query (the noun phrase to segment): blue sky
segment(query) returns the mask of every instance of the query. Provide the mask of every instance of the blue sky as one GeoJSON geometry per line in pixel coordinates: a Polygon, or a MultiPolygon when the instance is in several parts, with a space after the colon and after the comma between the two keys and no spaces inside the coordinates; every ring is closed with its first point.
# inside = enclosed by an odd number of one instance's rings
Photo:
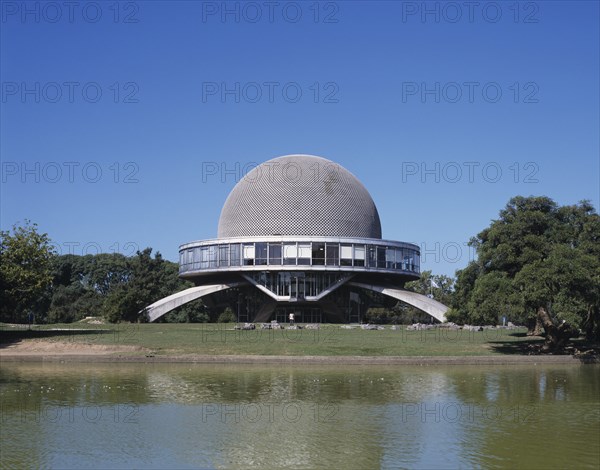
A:
{"type": "Polygon", "coordinates": [[[336,161],[354,173],[369,190],[380,212],[384,238],[415,242],[423,248],[422,269],[452,275],[473,257],[464,243],[488,225],[513,195],[546,195],[565,205],[589,198],[598,209],[600,197],[599,134],[599,2],[483,2],[470,8],[462,2],[221,2],[77,2],[70,8],[61,2],[2,2],[1,28],[1,229],[29,218],[50,235],[62,253],[130,252],[150,246],[176,262],[179,243],[215,237],[221,206],[243,170],[268,159],[292,153],[314,154],[336,161]]]}

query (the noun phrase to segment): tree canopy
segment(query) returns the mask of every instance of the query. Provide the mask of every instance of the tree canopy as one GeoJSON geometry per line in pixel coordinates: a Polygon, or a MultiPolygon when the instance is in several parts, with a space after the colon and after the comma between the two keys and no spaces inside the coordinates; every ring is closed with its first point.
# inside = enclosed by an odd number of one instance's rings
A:
{"type": "MultiPolygon", "coordinates": [[[[117,253],[102,253],[94,255],[56,255],[47,234],[38,233],[37,225],[27,222],[22,226],[14,226],[12,232],[0,231],[0,322],[27,323],[29,311],[34,313],[36,323],[74,322],[88,316],[100,316],[111,322],[130,321],[144,321],[144,308],[158,299],[192,286],[190,282],[178,278],[178,264],[163,259],[160,253],[152,254],[152,248],[147,248],[130,257],[117,253]]],[[[161,318],[161,321],[185,322],[194,321],[208,321],[205,305],[200,300],[180,307],[161,318]]]]}
{"type": "Polygon", "coordinates": [[[50,285],[52,279],[51,270],[51,264],[55,255],[47,234],[38,232],[37,225],[26,220],[23,226],[14,225],[12,231],[0,231],[0,321],[27,322],[28,313],[33,310],[36,304],[42,297],[44,292],[50,285]]]}
{"type": "Polygon", "coordinates": [[[591,339],[598,339],[600,332],[599,312],[600,304],[600,218],[588,200],[569,206],[559,206],[549,197],[526,197],[518,196],[510,200],[497,219],[469,242],[477,251],[477,259],[457,273],[456,289],[450,316],[453,320],[478,324],[497,323],[502,315],[511,320],[531,324],[538,320],[545,326],[549,349],[564,345],[564,340],[581,330],[591,339]]]}

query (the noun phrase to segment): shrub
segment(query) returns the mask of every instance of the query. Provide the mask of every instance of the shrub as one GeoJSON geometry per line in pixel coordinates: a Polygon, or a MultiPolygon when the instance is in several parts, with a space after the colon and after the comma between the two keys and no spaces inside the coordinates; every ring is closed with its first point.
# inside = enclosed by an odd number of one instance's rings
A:
{"type": "Polygon", "coordinates": [[[233,310],[229,307],[227,307],[219,316],[218,321],[219,323],[223,323],[236,322],[237,320],[236,316],[234,314],[233,310]]]}

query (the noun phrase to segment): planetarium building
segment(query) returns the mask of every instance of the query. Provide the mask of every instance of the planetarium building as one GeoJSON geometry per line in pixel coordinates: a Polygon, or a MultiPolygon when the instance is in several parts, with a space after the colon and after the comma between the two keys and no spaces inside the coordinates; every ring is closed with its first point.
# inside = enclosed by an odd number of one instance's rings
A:
{"type": "Polygon", "coordinates": [[[306,155],[289,155],[267,161],[247,173],[231,191],[222,209],[218,225],[217,238],[187,243],[180,246],[180,276],[193,282],[196,286],[163,299],[149,306],[147,310],[151,322],[184,303],[201,298],[209,308],[224,310],[228,305],[237,315],[238,321],[252,322],[285,321],[293,312],[297,322],[360,322],[369,305],[401,301],[414,306],[441,321],[445,320],[446,307],[433,299],[402,289],[405,283],[419,278],[420,247],[410,243],[382,239],[381,223],[377,209],[368,191],[354,175],[336,163],[319,157],[306,155]]]}

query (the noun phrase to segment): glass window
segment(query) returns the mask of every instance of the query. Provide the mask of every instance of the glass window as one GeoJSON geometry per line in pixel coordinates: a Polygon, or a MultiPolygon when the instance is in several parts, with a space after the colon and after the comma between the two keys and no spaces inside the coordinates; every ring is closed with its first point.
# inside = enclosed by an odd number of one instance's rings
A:
{"type": "Polygon", "coordinates": [[[311,254],[311,245],[309,244],[299,244],[298,247],[298,257],[301,258],[310,258],[311,254]]]}
{"type": "Polygon", "coordinates": [[[416,272],[420,272],[420,256],[418,251],[412,250],[405,250],[404,254],[403,263],[403,269],[410,271],[416,272]]]}
{"type": "Polygon", "coordinates": [[[403,254],[402,249],[398,248],[396,248],[395,263],[394,268],[400,270],[402,269],[402,264],[403,254]]]}
{"type": "Polygon", "coordinates": [[[376,255],[377,251],[375,246],[369,246],[368,249],[368,266],[371,267],[377,267],[376,259],[376,255]]]}
{"type": "Polygon", "coordinates": [[[190,266],[194,269],[200,269],[201,267],[200,261],[201,257],[200,248],[198,247],[193,249],[187,251],[192,255],[193,259],[193,266],[190,266]]]}
{"type": "Polygon", "coordinates": [[[266,265],[267,263],[267,243],[256,243],[255,252],[255,264],[258,265],[266,265]]]}
{"type": "Polygon", "coordinates": [[[305,244],[299,243],[298,246],[298,264],[301,265],[310,265],[311,257],[311,244],[305,244]]]}
{"type": "Polygon", "coordinates": [[[284,296],[290,296],[290,272],[278,273],[278,278],[277,295],[284,296]]]}
{"type": "Polygon", "coordinates": [[[318,243],[312,242],[312,265],[325,265],[325,243],[318,243]]]}
{"type": "Polygon", "coordinates": [[[218,254],[217,245],[212,245],[208,247],[208,254],[209,268],[213,268],[217,267],[217,260],[218,254]]]}
{"type": "Polygon", "coordinates": [[[310,244],[299,244],[298,247],[298,258],[310,258],[310,244]]]}
{"type": "Polygon", "coordinates": [[[282,265],[282,245],[278,243],[270,243],[268,247],[269,251],[269,265],[282,265]]]}
{"type": "Polygon", "coordinates": [[[254,244],[244,244],[243,247],[243,265],[254,265],[255,251],[255,249],[254,244]]]}
{"type": "Polygon", "coordinates": [[[395,249],[393,248],[388,248],[387,247],[385,256],[386,258],[386,268],[389,269],[394,269],[395,265],[395,249]]]}
{"type": "Polygon", "coordinates": [[[207,269],[208,267],[208,247],[202,247],[201,250],[201,269],[207,269]]]}
{"type": "Polygon", "coordinates": [[[343,266],[352,266],[352,245],[341,245],[340,247],[341,251],[340,257],[341,259],[341,263],[339,263],[343,266]]]}
{"type": "Polygon", "coordinates": [[[335,266],[339,265],[339,246],[340,245],[336,244],[327,243],[326,246],[326,264],[335,266]]]}
{"type": "Polygon", "coordinates": [[[230,266],[239,266],[240,264],[240,244],[234,244],[230,245],[230,266]]]}
{"type": "Polygon", "coordinates": [[[352,245],[341,245],[341,258],[344,259],[351,259],[352,257],[352,245]]]}
{"type": "Polygon", "coordinates": [[[227,267],[229,264],[229,246],[227,245],[220,245],[219,248],[219,266],[222,267],[227,267]]]}
{"type": "Polygon", "coordinates": [[[365,247],[362,245],[355,245],[354,248],[354,265],[357,266],[364,266],[365,264],[365,247]]]}
{"type": "Polygon", "coordinates": [[[296,265],[297,249],[296,243],[284,243],[283,250],[283,259],[284,265],[296,265]]]}
{"type": "Polygon", "coordinates": [[[386,248],[381,246],[377,246],[377,267],[380,268],[385,268],[386,264],[386,248]]]}
{"type": "Polygon", "coordinates": [[[255,257],[255,248],[254,244],[245,244],[243,247],[244,259],[254,259],[255,257]]]}

